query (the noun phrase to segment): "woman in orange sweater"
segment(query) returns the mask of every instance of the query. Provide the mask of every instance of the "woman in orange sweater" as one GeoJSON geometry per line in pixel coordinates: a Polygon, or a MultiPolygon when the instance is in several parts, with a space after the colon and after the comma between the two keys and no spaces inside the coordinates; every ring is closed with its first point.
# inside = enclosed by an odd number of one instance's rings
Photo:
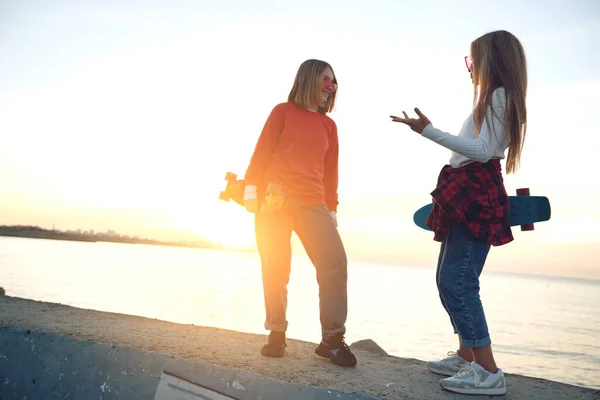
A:
{"type": "Polygon", "coordinates": [[[336,216],[338,201],[338,140],[336,123],[326,115],[334,108],[337,86],[337,81],[331,65],[321,60],[310,59],[300,65],[287,101],[275,106],[268,117],[257,143],[245,175],[244,205],[249,212],[255,213],[255,226],[257,245],[261,260],[266,314],[265,328],[271,331],[267,342],[262,349],[261,354],[268,357],[283,357],[286,345],[285,338],[288,322],[286,318],[287,300],[287,286],[291,269],[291,233],[296,232],[316,270],[319,287],[322,340],[314,352],[340,366],[355,366],[357,362],[344,340],[347,311],[347,260],[345,250],[337,229],[336,216]],[[284,192],[288,207],[271,216],[259,212],[269,183],[279,184],[284,192]]]}

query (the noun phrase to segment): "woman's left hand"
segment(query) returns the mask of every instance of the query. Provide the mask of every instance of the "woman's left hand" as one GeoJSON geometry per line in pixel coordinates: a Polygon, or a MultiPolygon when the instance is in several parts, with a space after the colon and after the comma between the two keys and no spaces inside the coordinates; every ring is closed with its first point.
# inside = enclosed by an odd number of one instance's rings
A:
{"type": "Polygon", "coordinates": [[[329,213],[333,220],[334,224],[336,228],[338,227],[337,218],[337,213],[334,211],[329,211],[329,213]]]}
{"type": "Polygon", "coordinates": [[[399,117],[395,116],[390,116],[393,122],[398,122],[403,123],[407,125],[414,131],[421,134],[426,126],[430,124],[429,119],[423,114],[421,112],[418,108],[414,108],[415,111],[419,118],[415,119],[416,118],[409,118],[407,114],[403,111],[404,118],[399,117]]]}

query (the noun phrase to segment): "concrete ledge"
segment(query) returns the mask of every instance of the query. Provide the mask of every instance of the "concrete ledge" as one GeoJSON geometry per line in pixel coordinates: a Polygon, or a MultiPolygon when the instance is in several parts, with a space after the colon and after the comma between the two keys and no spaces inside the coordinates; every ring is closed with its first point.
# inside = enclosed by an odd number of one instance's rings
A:
{"type": "Polygon", "coordinates": [[[57,335],[10,328],[0,328],[0,374],[4,381],[0,383],[0,399],[154,399],[161,374],[165,370],[227,395],[243,400],[275,399],[288,400],[328,400],[332,399],[347,400],[374,400],[373,397],[298,384],[293,384],[266,377],[244,370],[219,366],[197,361],[188,360],[162,353],[139,350],[101,343],[90,342],[57,335]]]}
{"type": "MultiPolygon", "coordinates": [[[[19,399],[153,399],[163,370],[241,400],[333,399],[356,400],[391,399],[439,400],[461,399],[478,400],[489,396],[463,396],[443,391],[438,384],[440,377],[429,372],[422,361],[389,356],[374,342],[367,339],[351,345],[359,360],[358,368],[340,368],[314,355],[315,344],[289,339],[286,357],[279,359],[270,359],[260,356],[259,350],[265,340],[265,336],[213,328],[173,323],[128,315],[109,313],[4,296],[0,298],[0,400],[19,399]]],[[[600,391],[536,378],[507,374],[508,394],[502,399],[551,400],[600,400],[600,391]]]]}

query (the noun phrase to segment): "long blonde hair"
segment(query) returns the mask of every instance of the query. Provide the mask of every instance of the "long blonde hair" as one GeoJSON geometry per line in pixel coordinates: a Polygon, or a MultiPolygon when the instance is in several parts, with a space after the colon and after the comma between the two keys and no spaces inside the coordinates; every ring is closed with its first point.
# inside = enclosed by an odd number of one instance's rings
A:
{"type": "MultiPolygon", "coordinates": [[[[492,95],[494,90],[500,87],[504,88],[506,100],[505,107],[506,112],[503,124],[509,139],[509,149],[506,164],[506,173],[513,173],[517,171],[520,163],[520,159],[526,134],[527,124],[526,98],[527,90],[527,70],[525,53],[520,41],[512,34],[503,30],[488,33],[478,38],[471,43],[471,55],[473,62],[474,97],[473,102],[474,106],[473,117],[476,129],[480,132],[484,119],[490,128],[490,121],[485,119],[488,108],[492,107],[492,95]]],[[[493,110],[492,116],[498,117],[497,110],[493,110]]]]}
{"type": "Polygon", "coordinates": [[[323,114],[330,112],[334,109],[337,90],[330,95],[326,103],[322,104],[322,76],[326,69],[330,68],[333,73],[333,83],[337,85],[337,80],[330,64],[324,61],[315,59],[310,59],[303,62],[300,66],[295,77],[294,83],[288,97],[288,101],[302,107],[308,108],[318,104],[317,111],[323,114]]]}

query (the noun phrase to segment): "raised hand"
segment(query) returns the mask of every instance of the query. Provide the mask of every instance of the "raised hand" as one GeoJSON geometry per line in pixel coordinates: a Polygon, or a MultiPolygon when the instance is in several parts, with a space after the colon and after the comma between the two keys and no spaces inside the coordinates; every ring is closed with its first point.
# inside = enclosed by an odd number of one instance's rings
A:
{"type": "Polygon", "coordinates": [[[329,213],[333,220],[334,224],[337,229],[338,226],[337,217],[337,213],[334,211],[329,211],[329,213]]]}
{"type": "Polygon", "coordinates": [[[407,125],[414,131],[421,134],[426,126],[430,124],[429,119],[423,114],[421,112],[418,108],[414,108],[415,111],[419,118],[409,118],[407,114],[403,111],[404,118],[396,116],[390,116],[393,122],[398,122],[403,123],[407,125]]]}

